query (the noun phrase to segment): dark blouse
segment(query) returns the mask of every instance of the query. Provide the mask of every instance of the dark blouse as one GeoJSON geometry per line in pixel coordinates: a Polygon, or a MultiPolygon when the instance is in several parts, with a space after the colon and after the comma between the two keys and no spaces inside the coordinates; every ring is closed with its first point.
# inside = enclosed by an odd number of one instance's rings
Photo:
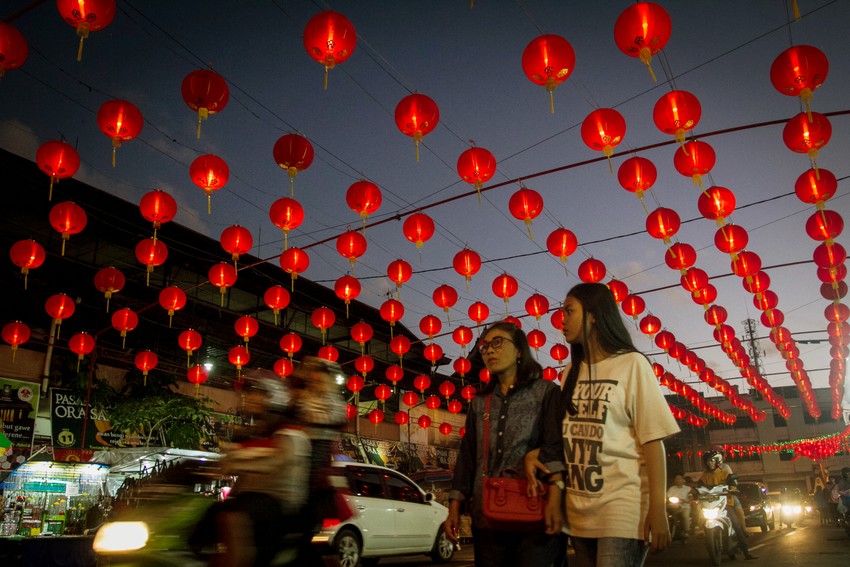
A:
{"type": "Polygon", "coordinates": [[[465,423],[466,433],[462,440],[453,478],[449,499],[460,500],[471,500],[471,512],[474,525],[483,527],[481,496],[483,483],[483,442],[484,424],[490,424],[487,476],[515,476],[524,477],[524,457],[531,449],[540,448],[539,460],[553,473],[565,471],[562,432],[563,413],[560,398],[560,389],[552,382],[539,379],[509,391],[507,396],[502,396],[501,389],[498,385],[491,394],[481,394],[472,401],[465,423]],[[488,420],[484,419],[486,398],[492,394],[488,420]],[[505,473],[505,469],[514,469],[514,473],[505,473]]]}

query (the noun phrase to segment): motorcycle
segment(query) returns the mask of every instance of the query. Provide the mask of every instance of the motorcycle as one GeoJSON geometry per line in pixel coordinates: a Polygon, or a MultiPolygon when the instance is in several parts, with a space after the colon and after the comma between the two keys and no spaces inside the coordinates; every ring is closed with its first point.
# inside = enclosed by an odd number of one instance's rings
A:
{"type": "Polygon", "coordinates": [[[843,502],[845,508],[844,511],[837,511],[837,525],[845,530],[846,534],[850,537],[850,491],[842,491],[840,492],[836,491],[838,496],[843,502]]]}
{"type": "Polygon", "coordinates": [[[667,502],[667,513],[668,523],[672,540],[676,540],[687,541],[688,534],[690,526],[684,524],[681,506],[690,504],[682,501],[678,497],[670,496],[667,502]]]}
{"type": "Polygon", "coordinates": [[[730,559],[735,560],[738,550],[738,543],[732,523],[727,512],[727,502],[729,488],[725,485],[718,485],[711,488],[699,487],[698,489],[704,523],[704,528],[706,547],[712,564],[717,566],[721,564],[724,552],[730,559]]]}

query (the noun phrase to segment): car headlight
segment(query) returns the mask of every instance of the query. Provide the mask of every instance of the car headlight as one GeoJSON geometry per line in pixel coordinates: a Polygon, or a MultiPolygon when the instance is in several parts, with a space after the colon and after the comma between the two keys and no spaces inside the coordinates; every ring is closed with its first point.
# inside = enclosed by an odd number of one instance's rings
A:
{"type": "Polygon", "coordinates": [[[98,553],[110,553],[132,551],[143,548],[147,543],[149,536],[148,525],[144,522],[134,521],[136,522],[112,522],[104,524],[97,532],[93,544],[94,551],[98,553]]]}
{"type": "Polygon", "coordinates": [[[719,514],[719,509],[713,508],[703,508],[703,514],[704,518],[710,520],[718,518],[719,514]]]}
{"type": "Polygon", "coordinates": [[[759,505],[752,505],[749,507],[749,511],[752,512],[759,510],[762,507],[759,505]]]}
{"type": "Polygon", "coordinates": [[[800,514],[802,511],[802,507],[799,505],[782,505],[782,512],[785,514],[800,514]]]}

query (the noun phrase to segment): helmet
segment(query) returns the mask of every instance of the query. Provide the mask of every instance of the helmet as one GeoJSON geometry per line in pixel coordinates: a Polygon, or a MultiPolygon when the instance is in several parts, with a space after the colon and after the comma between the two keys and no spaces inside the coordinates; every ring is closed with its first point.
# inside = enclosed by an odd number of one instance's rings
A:
{"type": "Polygon", "coordinates": [[[707,468],[713,463],[717,465],[721,464],[723,460],[723,456],[721,452],[712,450],[709,450],[703,454],[703,463],[707,468]]]}
{"type": "Polygon", "coordinates": [[[284,413],[287,409],[290,402],[291,396],[287,386],[275,375],[270,372],[254,369],[249,376],[246,376],[246,381],[243,391],[248,392],[254,391],[262,393],[266,405],[269,411],[275,413],[284,413]]]}

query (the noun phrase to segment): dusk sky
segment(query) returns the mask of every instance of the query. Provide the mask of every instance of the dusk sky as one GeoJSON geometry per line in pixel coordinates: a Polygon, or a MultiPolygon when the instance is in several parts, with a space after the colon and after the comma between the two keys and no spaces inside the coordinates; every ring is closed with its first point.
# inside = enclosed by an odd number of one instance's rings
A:
{"type": "MultiPolygon", "coordinates": [[[[698,251],[697,266],[708,274],[740,340],[746,318],[756,319],[765,379],[774,387],[794,384],[740,278],[730,272],[730,256],[714,248],[715,222],[702,217],[697,209],[698,187],[672,167],[677,144],[652,122],[655,102],[675,88],[693,93],[701,103],[702,117],[689,136],[711,144],[718,158],[702,185],[728,187],[735,195],[738,207],[726,220],[749,231],[748,251],[758,253],[814,387],[827,387],[830,358],[823,299],[811,254],[819,243],[806,236],[805,224],[815,208],[796,197],[793,184],[812,165],[807,155],[791,152],[782,141],[783,123],[803,109],[799,98],[780,94],[770,83],[770,66],[790,45],[813,44],[829,58],[828,78],[813,94],[812,111],[831,115],[832,139],[819,153],[816,165],[835,174],[839,189],[825,207],[848,216],[850,54],[847,37],[848,0],[798,0],[801,19],[794,22],[790,1],[728,2],[661,2],[672,19],[672,35],[665,49],[652,59],[655,83],[644,64],[617,49],[612,30],[619,14],[633,2],[491,1],[306,2],[302,1],[223,2],[119,0],[114,22],[85,40],[81,63],[76,60],[78,41],[75,30],[61,19],[54,2],[5,1],[2,16],[22,32],[31,46],[26,63],[0,79],[0,147],[33,160],[40,143],[62,136],[78,150],[83,164],[75,178],[136,203],[156,187],[172,194],[180,206],[175,221],[217,239],[224,228],[238,223],[253,232],[253,254],[276,264],[283,247],[282,233],[270,221],[267,210],[276,199],[289,196],[289,180],[271,155],[275,140],[288,133],[303,133],[315,148],[315,161],[294,179],[294,196],[306,211],[305,223],[289,234],[288,245],[306,248],[311,260],[304,277],[330,286],[352,267],[335,249],[336,236],[362,224],[345,202],[346,189],[362,177],[379,185],[384,203],[368,222],[391,220],[366,229],[368,249],[353,268],[364,289],[358,299],[378,308],[391,294],[405,305],[404,324],[418,334],[420,318],[431,313],[443,319],[443,335],[437,339],[450,359],[462,355],[450,332],[459,324],[475,327],[466,310],[476,300],[489,305],[491,322],[505,315],[505,303],[490,289],[494,278],[505,272],[519,280],[519,291],[507,305],[527,331],[539,326],[525,311],[526,298],[537,292],[547,297],[553,312],[576,282],[578,265],[592,256],[608,268],[603,283],[616,277],[646,301],[646,310],[721,376],[744,391],[746,382],[712,336],[713,329],[663,258],[668,246],[645,232],[647,214],[634,194],[621,189],[616,174],[622,162],[636,154],[653,162],[659,172],[657,182],[645,195],[646,210],[666,207],[677,212],[683,224],[670,243],[688,243],[698,251]],[[301,38],[309,18],[327,8],[344,14],[356,28],[357,44],[351,57],[329,72],[327,91],[323,89],[323,67],[307,55],[301,38]],[[575,71],[554,92],[554,113],[550,113],[547,91],[525,78],[520,60],[527,44],[541,34],[557,34],[569,41],[576,53],[575,71]],[[182,100],[179,86],[188,72],[209,66],[229,82],[230,104],[203,123],[200,140],[196,138],[197,115],[182,100]],[[110,140],[97,128],[97,108],[112,98],[129,100],[140,109],[146,122],[140,137],[121,146],[113,169],[110,140]],[[398,130],[392,117],[399,100],[414,92],[428,95],[440,108],[439,126],[424,138],[417,163],[412,139],[398,130]],[[609,163],[581,140],[581,122],[596,108],[615,108],[625,119],[628,130],[609,163]],[[485,185],[480,204],[471,185],[459,179],[455,162],[471,141],[496,155],[497,175],[485,185]],[[232,176],[225,188],[214,193],[209,216],[204,193],[188,178],[189,164],[206,152],[226,160],[232,176]],[[528,228],[508,212],[508,201],[521,185],[541,194],[545,211],[528,228]],[[436,221],[436,235],[418,251],[402,234],[402,219],[420,208],[436,221]],[[561,225],[574,233],[580,246],[564,266],[546,250],[546,237],[561,225]],[[468,286],[451,261],[466,246],[485,261],[468,286]],[[461,297],[450,313],[451,325],[432,299],[433,290],[444,283],[453,286],[461,297]],[[397,257],[409,261],[415,273],[397,294],[385,271],[397,257]]],[[[717,395],[686,367],[663,352],[626,317],[637,345],[673,374],[706,395],[717,395]]],[[[546,315],[538,322],[548,341],[538,352],[541,364],[554,367],[549,347],[563,340],[546,315]]],[[[74,199],[58,185],[54,199],[74,199]]],[[[849,247],[844,233],[835,241],[849,247]]]]}

